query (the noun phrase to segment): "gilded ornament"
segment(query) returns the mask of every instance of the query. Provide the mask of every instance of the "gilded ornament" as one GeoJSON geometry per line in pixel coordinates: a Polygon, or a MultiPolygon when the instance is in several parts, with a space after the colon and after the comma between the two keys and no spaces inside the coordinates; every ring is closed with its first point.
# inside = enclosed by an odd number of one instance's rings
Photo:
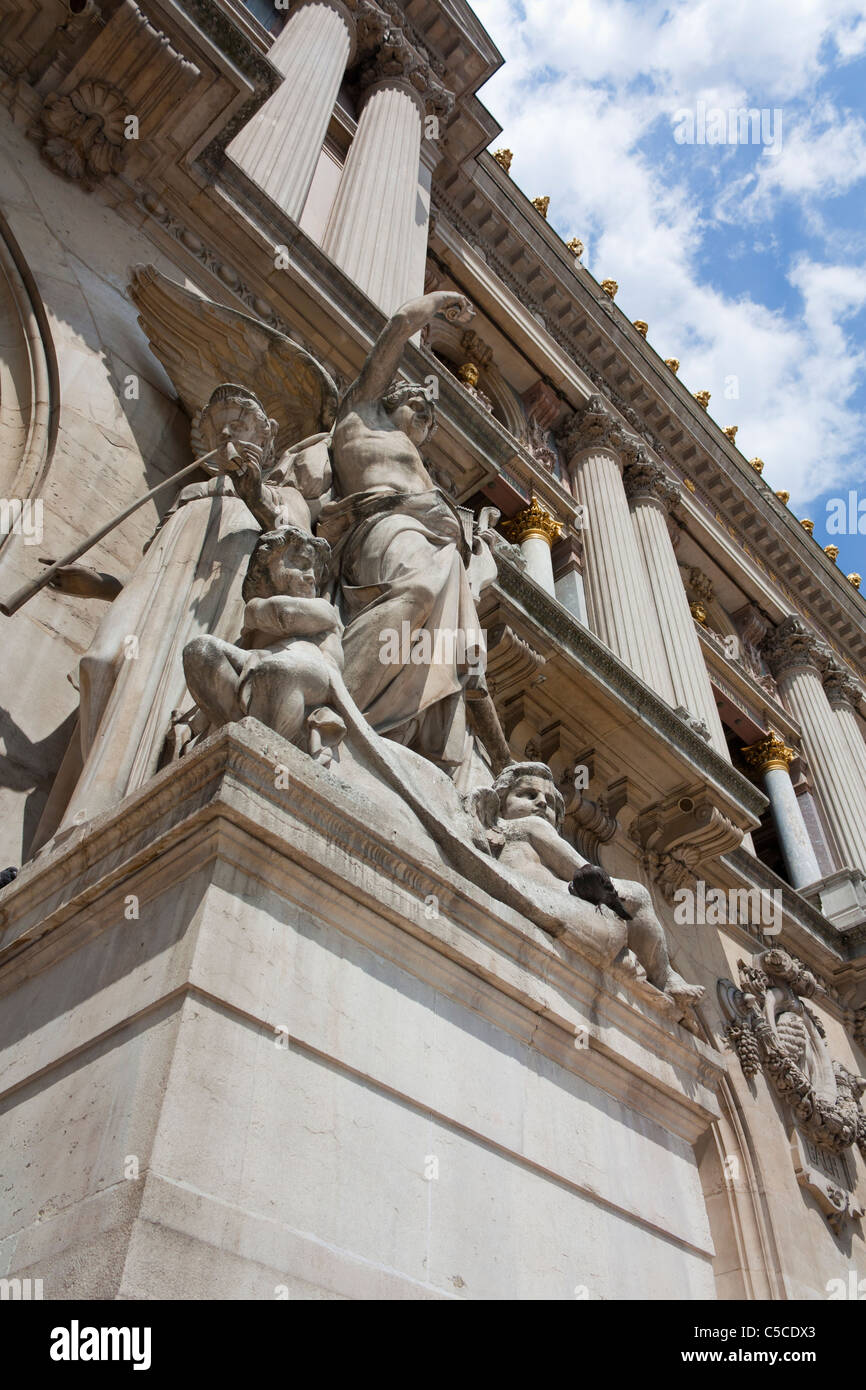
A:
{"type": "Polygon", "coordinates": [[[666,364],[672,372],[672,373],[676,375],[679,369],[680,363],[679,359],[673,358],[664,359],[666,364]]]}
{"type": "Polygon", "coordinates": [[[694,397],[703,410],[707,410],[709,402],[711,398],[711,393],[707,390],[702,390],[694,393],[694,397]]]}
{"type": "Polygon", "coordinates": [[[648,323],[641,320],[633,320],[633,325],[639,334],[645,339],[646,339],[648,331],[648,323]]]}
{"type": "Polygon", "coordinates": [[[861,584],[861,576],[856,573],[849,573],[847,578],[854,588],[859,591],[861,584]]]}
{"type": "Polygon", "coordinates": [[[578,260],[582,256],[584,249],[584,243],[578,238],[574,236],[567,244],[567,248],[578,260]]]}
{"type": "Polygon", "coordinates": [[[614,299],[618,290],[618,283],[612,279],[604,279],[601,283],[601,287],[604,293],[612,300],[614,299]]]}
{"type": "Polygon", "coordinates": [[[529,506],[512,518],[502,523],[501,529],[507,540],[513,544],[520,544],[527,539],[538,537],[544,539],[550,547],[563,533],[563,525],[537,501],[534,495],[529,506]]]}
{"type": "Polygon", "coordinates": [[[754,772],[761,773],[773,769],[788,770],[797,755],[796,750],[789,748],[779,736],[773,733],[752,745],[742,748],[742,754],[746,763],[754,772]]]}
{"type": "Polygon", "coordinates": [[[833,563],[835,563],[839,554],[839,547],[834,544],[830,544],[824,547],[824,552],[833,563]]]}
{"type": "Polygon", "coordinates": [[[814,521],[804,517],[800,522],[801,527],[806,531],[809,536],[813,536],[814,525],[814,521]]]}
{"type": "Polygon", "coordinates": [[[542,217],[547,220],[550,199],[549,195],[537,197],[532,199],[532,204],[542,217]]]}
{"type": "Polygon", "coordinates": [[[509,173],[513,158],[513,153],[510,149],[502,148],[493,152],[493,158],[496,160],[506,173],[509,173]]]}
{"type": "Polygon", "coordinates": [[[738,430],[738,426],[733,425],[724,427],[723,428],[723,432],[730,441],[734,444],[738,430]]]}
{"type": "Polygon", "coordinates": [[[774,493],[783,504],[787,506],[790,496],[789,490],[781,490],[774,493]]]}

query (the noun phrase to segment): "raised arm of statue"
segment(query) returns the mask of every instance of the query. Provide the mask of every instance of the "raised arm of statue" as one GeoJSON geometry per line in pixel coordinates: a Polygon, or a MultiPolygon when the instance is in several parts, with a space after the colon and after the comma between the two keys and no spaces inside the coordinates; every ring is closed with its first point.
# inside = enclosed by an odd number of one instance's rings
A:
{"type": "Polygon", "coordinates": [[[442,314],[455,323],[468,323],[474,315],[474,309],[466,297],[456,292],[447,291],[428,294],[403,305],[388,321],[367,357],[358,377],[349,389],[340,406],[341,415],[363,403],[376,401],[388,391],[398,370],[403,351],[409,340],[437,314],[442,314]]]}

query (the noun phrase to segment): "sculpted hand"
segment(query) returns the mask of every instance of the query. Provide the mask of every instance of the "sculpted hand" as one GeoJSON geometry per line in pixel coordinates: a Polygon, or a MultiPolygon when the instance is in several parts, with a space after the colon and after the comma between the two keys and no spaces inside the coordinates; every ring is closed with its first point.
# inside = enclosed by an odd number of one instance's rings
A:
{"type": "MultiPolygon", "coordinates": [[[[117,597],[123,586],[120,580],[113,576],[82,565],[69,565],[58,570],[49,582],[49,587],[77,597],[94,598],[110,601],[117,597]]],[[[48,558],[41,561],[49,565],[54,562],[48,558]]]]}
{"type": "Polygon", "coordinates": [[[475,310],[468,298],[461,294],[452,292],[443,292],[435,296],[440,303],[437,303],[436,312],[443,315],[449,322],[462,325],[468,324],[475,315],[475,310]]]}

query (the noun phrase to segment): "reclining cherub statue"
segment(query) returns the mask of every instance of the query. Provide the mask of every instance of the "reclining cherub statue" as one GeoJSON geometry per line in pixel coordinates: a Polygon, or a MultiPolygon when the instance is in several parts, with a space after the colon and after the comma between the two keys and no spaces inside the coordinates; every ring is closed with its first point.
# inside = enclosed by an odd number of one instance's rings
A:
{"type": "Polygon", "coordinates": [[[549,769],[544,763],[524,762],[507,766],[491,787],[475,791],[472,808],[486,831],[487,840],[500,865],[536,890],[551,889],[562,896],[562,920],[605,965],[616,963],[640,979],[646,977],[651,984],[674,1000],[687,1013],[703,997],[704,988],[687,984],[671,965],[664,930],[654,911],[649,891],[640,883],[621,880],[610,881],[604,871],[590,865],[560,833],[566,807],[549,769]],[[577,897],[597,904],[595,913],[577,909],[577,897]]]}
{"type": "Polygon", "coordinates": [[[183,661],[188,686],[200,713],[192,732],[203,732],[250,715],[290,741],[300,745],[305,737],[306,751],[327,765],[346,731],[338,711],[330,707],[334,676],[343,669],[342,624],[334,604],[317,594],[327,574],[330,556],[329,543],[289,524],[261,535],[251,558],[241,592],[245,601],[243,629],[237,645],[208,635],[195,638],[184,648],[183,661]]]}

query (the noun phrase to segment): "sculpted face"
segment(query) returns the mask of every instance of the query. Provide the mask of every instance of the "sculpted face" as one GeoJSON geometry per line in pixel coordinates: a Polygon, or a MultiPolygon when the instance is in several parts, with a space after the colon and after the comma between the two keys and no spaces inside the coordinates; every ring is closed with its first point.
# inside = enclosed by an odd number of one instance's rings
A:
{"type": "Polygon", "coordinates": [[[432,415],[430,403],[424,392],[420,390],[415,394],[406,398],[390,414],[396,428],[405,433],[416,447],[420,447],[428,438],[432,424],[432,415]]]}
{"type": "Polygon", "coordinates": [[[506,794],[500,808],[500,818],[507,820],[519,819],[531,815],[540,815],[555,827],[556,823],[556,792],[552,782],[542,776],[526,775],[518,778],[506,794]]]}
{"type": "MultiPolygon", "coordinates": [[[[255,403],[233,399],[223,399],[210,404],[202,414],[203,432],[210,448],[224,446],[230,442],[237,451],[243,463],[253,465],[259,469],[267,469],[271,462],[276,426],[255,403]]],[[[209,471],[232,470],[232,466],[224,456],[222,452],[206,466],[209,471]]]]}
{"type": "Polygon", "coordinates": [[[296,597],[316,597],[317,587],[313,555],[308,550],[290,546],[285,549],[274,551],[269,559],[268,568],[275,593],[296,597]]]}

